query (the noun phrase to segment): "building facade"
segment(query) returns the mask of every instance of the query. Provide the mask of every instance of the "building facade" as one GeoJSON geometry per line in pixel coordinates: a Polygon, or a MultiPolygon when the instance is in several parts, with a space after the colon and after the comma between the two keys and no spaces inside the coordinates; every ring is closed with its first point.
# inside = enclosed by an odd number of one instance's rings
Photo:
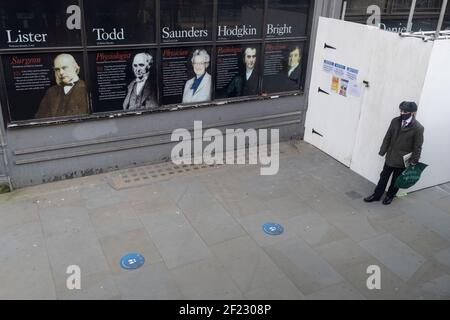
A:
{"type": "Polygon", "coordinates": [[[208,0],[184,1],[136,0],[123,3],[101,0],[53,0],[20,0],[13,4],[1,0],[0,16],[3,30],[0,39],[1,104],[2,108],[0,178],[1,183],[10,183],[14,188],[105,172],[113,170],[168,160],[174,143],[169,139],[173,130],[179,128],[193,129],[194,120],[203,120],[203,128],[279,128],[282,141],[303,135],[303,124],[307,103],[308,82],[315,30],[319,16],[339,18],[342,1],[277,0],[244,1],[208,0]]]}
{"type": "MultiPolygon", "coordinates": [[[[14,2],[0,0],[0,22],[2,26],[0,37],[1,110],[0,143],[0,183],[20,187],[54,181],[169,160],[174,143],[170,139],[172,131],[178,128],[192,129],[195,120],[202,120],[204,128],[279,128],[281,140],[304,137],[304,125],[315,36],[319,16],[340,18],[344,12],[345,20],[376,25],[389,31],[400,32],[405,28],[412,1],[388,0],[157,0],[135,0],[122,3],[108,0],[21,0],[14,2]]],[[[433,31],[436,27],[443,0],[419,1],[413,18],[413,31],[433,31]]],[[[450,10],[448,6],[442,29],[450,28],[450,10]]]]}

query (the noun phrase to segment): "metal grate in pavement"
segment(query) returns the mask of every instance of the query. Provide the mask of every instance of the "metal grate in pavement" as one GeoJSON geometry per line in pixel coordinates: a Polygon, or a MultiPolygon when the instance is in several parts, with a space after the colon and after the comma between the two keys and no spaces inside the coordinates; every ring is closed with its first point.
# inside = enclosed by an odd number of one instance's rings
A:
{"type": "MultiPolygon", "coordinates": [[[[191,174],[197,172],[201,172],[225,166],[221,164],[214,164],[210,165],[206,164],[178,165],[174,164],[171,162],[164,162],[166,163],[161,163],[122,170],[109,174],[107,179],[112,188],[118,190],[128,188],[141,186],[169,179],[174,176],[177,176],[191,174]]],[[[237,152],[232,158],[227,154],[222,156],[225,163],[236,163],[237,152]]],[[[256,149],[248,148],[245,157],[245,163],[249,164],[249,156],[255,156],[256,149]]]]}
{"type": "Polygon", "coordinates": [[[166,180],[173,176],[177,176],[210,168],[219,167],[216,165],[208,165],[204,164],[194,165],[176,165],[170,162],[163,163],[127,169],[113,173],[108,176],[108,182],[113,188],[117,190],[149,184],[159,181],[166,180]]]}

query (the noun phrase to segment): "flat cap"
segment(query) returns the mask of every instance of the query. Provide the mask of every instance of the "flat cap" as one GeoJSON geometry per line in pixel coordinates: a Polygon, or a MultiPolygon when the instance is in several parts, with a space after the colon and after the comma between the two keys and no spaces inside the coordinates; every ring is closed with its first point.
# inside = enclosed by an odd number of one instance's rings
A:
{"type": "Polygon", "coordinates": [[[417,104],[414,102],[404,101],[399,105],[400,110],[408,112],[417,112],[418,108],[417,104]]]}

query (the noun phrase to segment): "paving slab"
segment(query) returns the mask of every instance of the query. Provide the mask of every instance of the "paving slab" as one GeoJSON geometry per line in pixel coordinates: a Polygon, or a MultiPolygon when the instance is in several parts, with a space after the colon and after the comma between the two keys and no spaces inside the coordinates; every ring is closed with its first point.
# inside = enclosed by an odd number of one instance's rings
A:
{"type": "Polygon", "coordinates": [[[80,233],[78,234],[71,234],[66,237],[53,237],[46,240],[46,246],[54,280],[57,291],[65,290],[66,286],[66,281],[69,276],[66,272],[68,267],[74,265],[78,266],[81,271],[82,277],[88,275],[103,272],[109,272],[109,267],[98,240],[95,234],[80,233]]]}
{"type": "Polygon", "coordinates": [[[431,203],[445,197],[449,197],[450,196],[450,192],[442,188],[444,187],[437,186],[436,186],[424,189],[410,193],[408,193],[408,198],[421,201],[423,202],[427,202],[431,203]]]}
{"type": "Polygon", "coordinates": [[[435,232],[424,227],[414,221],[405,214],[391,219],[379,220],[376,223],[398,239],[406,244],[422,256],[428,258],[433,256],[437,252],[450,246],[450,242],[435,232]]]}
{"type": "Polygon", "coordinates": [[[408,217],[417,223],[437,233],[442,237],[450,241],[450,221],[448,213],[436,207],[429,203],[423,202],[414,201],[410,201],[406,200],[402,205],[403,205],[402,209],[408,217]]]}
{"type": "Polygon", "coordinates": [[[307,205],[302,207],[305,213],[287,220],[285,223],[289,228],[294,230],[294,233],[307,242],[312,247],[320,246],[326,243],[333,242],[342,239],[347,238],[348,236],[331,224],[319,214],[307,205]]]}
{"type": "Polygon", "coordinates": [[[359,265],[375,259],[371,254],[357,243],[349,238],[345,238],[322,245],[315,248],[316,252],[335,268],[340,273],[353,265],[359,265]]]}
{"type": "Polygon", "coordinates": [[[338,284],[327,287],[316,292],[312,294],[305,296],[305,300],[366,300],[366,298],[355,289],[349,282],[343,282],[338,284]]]}
{"type": "MultiPolygon", "coordinates": [[[[449,184],[418,191],[396,199],[389,207],[378,203],[366,203],[361,199],[373,191],[374,185],[308,143],[294,141],[280,147],[280,172],[274,176],[260,176],[259,166],[230,166],[193,170],[150,181],[143,181],[115,189],[110,186],[110,174],[106,174],[63,181],[18,190],[0,196],[0,298],[39,299],[272,299],[449,299],[450,243],[449,184]],[[147,262],[137,270],[124,270],[117,264],[122,255],[131,251],[142,252],[147,262]],[[68,265],[80,265],[82,290],[68,290],[66,285],[68,265]],[[371,290],[367,288],[368,266],[379,266],[381,273],[381,290],[371,290]],[[261,227],[267,222],[280,222],[286,229],[281,236],[266,235],[261,227]]],[[[145,167],[126,172],[139,174],[145,167]]]]}
{"type": "Polygon", "coordinates": [[[132,252],[137,252],[144,256],[145,260],[145,265],[149,265],[158,262],[162,262],[162,258],[150,237],[145,228],[141,228],[139,229],[133,230],[110,236],[107,236],[99,239],[102,249],[108,261],[111,270],[113,274],[120,274],[127,271],[120,266],[120,259],[126,254],[132,252]]]}
{"type": "Polygon", "coordinates": [[[199,299],[216,300],[243,299],[242,293],[223,267],[215,258],[211,257],[197,262],[176,268],[171,270],[176,283],[185,299],[199,299]]]}
{"type": "Polygon", "coordinates": [[[295,229],[285,224],[271,212],[263,211],[259,213],[251,215],[241,218],[236,218],[249,235],[261,246],[268,246],[287,239],[296,237],[295,229]],[[277,236],[270,235],[265,233],[263,229],[263,225],[268,222],[277,223],[281,224],[284,228],[283,233],[277,236]]]}
{"type": "Polygon", "coordinates": [[[416,290],[416,294],[418,294],[420,298],[429,299],[439,299],[446,300],[450,299],[450,275],[445,275],[435,279],[422,285],[419,289],[416,290]]]}
{"type": "Polygon", "coordinates": [[[170,182],[163,183],[163,188],[169,192],[174,189],[172,193],[176,205],[180,208],[191,224],[199,234],[206,244],[210,245],[241,236],[246,233],[243,229],[213,196],[201,182],[197,180],[184,178],[181,183],[174,184],[170,182]]]}
{"type": "Polygon", "coordinates": [[[89,216],[92,223],[99,238],[141,228],[143,226],[136,213],[130,203],[123,202],[121,203],[104,206],[89,210],[89,216]]]}
{"type": "Polygon", "coordinates": [[[267,247],[264,249],[277,265],[300,290],[305,295],[313,293],[323,288],[340,282],[344,280],[330,265],[302,240],[298,238],[292,238],[267,247]]]}
{"type": "Polygon", "coordinates": [[[59,241],[58,239],[64,240],[64,239],[72,237],[77,237],[81,234],[86,235],[95,236],[95,230],[91,222],[87,209],[81,205],[70,204],[65,206],[50,207],[42,209],[39,209],[39,215],[45,237],[49,240],[59,241]]]}
{"type": "Polygon", "coordinates": [[[55,287],[52,276],[52,272],[46,248],[41,226],[39,223],[31,222],[16,227],[4,232],[0,236],[0,245],[2,249],[0,253],[0,299],[56,299],[55,287]]]}
{"type": "Polygon", "coordinates": [[[70,289],[62,287],[57,291],[57,299],[60,300],[117,300],[122,298],[113,277],[109,271],[105,271],[86,275],[81,273],[80,289],[70,289]]]}
{"type": "Polygon", "coordinates": [[[6,232],[9,228],[23,225],[29,223],[34,222],[38,222],[39,218],[37,205],[30,200],[19,201],[15,202],[3,201],[0,200],[0,233],[6,232]]]}
{"type": "Polygon", "coordinates": [[[175,300],[184,298],[173,278],[170,272],[163,262],[145,265],[138,269],[134,270],[127,270],[127,272],[114,276],[115,281],[118,289],[121,294],[121,299],[128,300],[175,300]]]}
{"type": "Polygon", "coordinates": [[[442,264],[450,268],[450,248],[446,248],[436,253],[435,254],[434,256],[437,261],[442,264]]]}
{"type": "Polygon", "coordinates": [[[390,234],[387,233],[370,239],[362,241],[359,244],[393,272],[405,281],[411,278],[414,274],[426,260],[426,259],[402,242],[390,234]]]}
{"type": "Polygon", "coordinates": [[[176,267],[209,257],[211,253],[207,246],[186,218],[180,209],[175,212],[171,210],[162,210],[157,213],[140,217],[143,224],[149,233],[158,250],[167,266],[171,269],[176,267]]]}
{"type": "Polygon", "coordinates": [[[438,208],[439,208],[446,212],[450,214],[450,196],[446,196],[437,200],[432,201],[431,204],[438,208]]]}
{"type": "Polygon", "coordinates": [[[269,286],[260,287],[246,292],[244,295],[245,299],[254,300],[300,300],[304,299],[304,296],[294,284],[286,277],[285,278],[279,279],[276,282],[269,286]]]}
{"type": "Polygon", "coordinates": [[[233,239],[211,247],[211,250],[224,267],[226,271],[233,279],[241,291],[249,299],[258,296],[263,297],[272,292],[277,292],[277,297],[283,297],[289,299],[298,299],[303,296],[300,292],[280,269],[258,245],[254,240],[247,236],[233,239]]]}
{"type": "Polygon", "coordinates": [[[358,242],[367,239],[369,239],[378,235],[385,232],[385,230],[375,224],[372,224],[370,220],[364,215],[356,211],[352,211],[346,214],[340,215],[334,217],[330,216],[327,220],[331,223],[353,240],[358,242]]]}

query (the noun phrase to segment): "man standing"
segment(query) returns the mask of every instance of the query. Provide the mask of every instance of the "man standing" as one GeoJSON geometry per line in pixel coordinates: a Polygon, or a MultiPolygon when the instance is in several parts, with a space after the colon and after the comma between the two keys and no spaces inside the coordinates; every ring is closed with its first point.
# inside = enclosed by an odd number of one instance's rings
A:
{"type": "Polygon", "coordinates": [[[244,56],[245,72],[242,74],[237,76],[232,80],[227,89],[227,97],[247,96],[252,95],[258,95],[258,86],[259,78],[257,70],[255,69],[256,63],[256,48],[249,47],[244,51],[244,56]]]}
{"type": "Polygon", "coordinates": [[[64,116],[70,116],[88,114],[88,103],[86,87],[84,81],[79,79],[78,73],[79,75],[80,68],[72,55],[65,53],[57,55],[54,61],[54,71],[56,84],[48,89],[40,103],[39,108],[34,118],[44,118],[64,116]]]}
{"type": "Polygon", "coordinates": [[[150,109],[158,107],[155,97],[154,92],[151,87],[149,78],[151,66],[154,58],[148,53],[143,52],[135,55],[133,62],[133,71],[136,78],[128,86],[127,95],[123,103],[123,110],[135,110],[150,109]]]}
{"type": "Polygon", "coordinates": [[[418,108],[416,102],[405,102],[400,103],[400,116],[393,119],[386,134],[379,152],[380,157],[386,154],[386,161],[383,170],[380,175],[380,179],[374,192],[371,196],[365,198],[364,202],[371,202],[380,200],[386,188],[389,179],[392,173],[392,181],[383,202],[384,205],[389,205],[393,200],[399,189],[395,187],[395,182],[405,168],[404,157],[411,152],[410,165],[416,165],[419,161],[421,154],[424,137],[423,139],[424,128],[415,118],[416,113],[418,108]]]}

